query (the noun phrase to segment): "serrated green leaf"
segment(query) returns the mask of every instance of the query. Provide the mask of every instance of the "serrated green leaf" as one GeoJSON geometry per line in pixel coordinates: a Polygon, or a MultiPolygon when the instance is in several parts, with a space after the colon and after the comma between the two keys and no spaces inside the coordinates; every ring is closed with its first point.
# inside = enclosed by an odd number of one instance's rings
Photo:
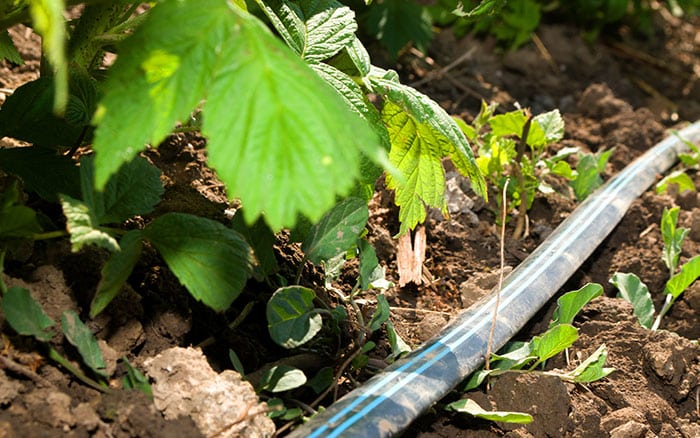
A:
{"type": "Polygon", "coordinates": [[[389,320],[390,312],[390,307],[386,298],[383,294],[378,294],[376,298],[377,300],[377,307],[370,320],[367,325],[370,332],[373,332],[379,329],[385,322],[389,320]]]}
{"type": "Polygon", "coordinates": [[[654,318],[654,308],[652,298],[646,285],[641,281],[637,275],[630,273],[615,273],[609,281],[619,290],[619,295],[633,305],[634,309],[634,313],[643,327],[647,328],[651,328],[654,318]]]}
{"type": "Polygon", "coordinates": [[[252,224],[262,213],[273,230],[294,225],[300,212],[315,221],[335,202],[336,196],[346,194],[358,173],[360,149],[371,157],[379,147],[376,137],[366,122],[349,111],[339,96],[299,58],[295,56],[254,17],[220,0],[164,2],[152,10],[149,17],[120,48],[120,54],[105,85],[106,93],[96,119],[99,124],[95,137],[97,186],[101,187],[121,163],[131,158],[147,143],[155,144],[162,140],[178,120],[183,120],[206,97],[202,130],[208,138],[209,163],[226,185],[230,196],[240,198],[245,208],[245,220],[252,224]]]}
{"type": "Polygon", "coordinates": [[[324,260],[328,260],[345,252],[356,243],[357,239],[364,229],[369,214],[367,204],[364,200],[357,198],[347,198],[339,203],[323,216],[321,220],[313,226],[302,244],[302,250],[308,259],[317,264],[324,260]]]}
{"type": "Polygon", "coordinates": [[[518,424],[528,424],[533,421],[533,417],[527,413],[498,411],[487,411],[480,407],[477,403],[470,399],[463,399],[449,404],[444,408],[450,411],[458,412],[467,414],[477,418],[491,421],[518,424]]]}
{"type": "Polygon", "coordinates": [[[106,365],[96,339],[88,327],[83,323],[75,312],[70,310],[67,310],[62,313],[61,320],[61,324],[62,330],[66,338],[78,351],[83,359],[83,363],[99,375],[106,377],[108,376],[105,370],[106,365]]]}
{"type": "Polygon", "coordinates": [[[573,381],[579,383],[587,383],[597,381],[605,377],[614,371],[616,369],[604,367],[607,357],[607,350],[605,344],[603,344],[597,348],[595,352],[586,359],[575,369],[568,374],[573,375],[573,381]]]}
{"type": "Polygon", "coordinates": [[[33,147],[10,148],[0,149],[0,168],[6,172],[19,176],[22,180],[26,190],[35,192],[44,199],[51,202],[59,202],[59,192],[78,199],[80,195],[79,169],[71,159],[58,153],[53,149],[35,146],[33,147]]]}
{"type": "Polygon", "coordinates": [[[581,310],[586,305],[593,299],[603,294],[603,289],[601,285],[596,283],[590,283],[577,290],[566,293],[557,299],[557,307],[552,316],[550,327],[560,324],[571,324],[576,316],[581,310]]]}
{"type": "Polygon", "coordinates": [[[131,273],[141,253],[142,247],[141,230],[133,230],[126,233],[121,239],[119,243],[121,250],[112,254],[103,267],[101,271],[101,278],[90,306],[90,318],[93,318],[103,311],[119,292],[131,273]]]}
{"type": "Polygon", "coordinates": [[[149,398],[153,398],[152,390],[148,378],[136,368],[132,366],[130,362],[124,356],[123,361],[126,367],[126,373],[122,380],[122,387],[125,389],[135,389],[140,391],[147,395],[149,398]]]}
{"type": "Polygon", "coordinates": [[[268,324],[268,329],[273,340],[280,345],[286,348],[294,348],[307,342],[318,333],[322,325],[322,318],[312,305],[316,294],[310,289],[299,286],[291,286],[278,289],[272,296],[267,304],[266,313],[268,324]]]}
{"type": "Polygon", "coordinates": [[[560,324],[548,329],[545,333],[540,336],[536,336],[531,342],[532,354],[539,358],[532,367],[558,354],[573,344],[578,337],[578,330],[574,327],[568,324],[560,324]]]}
{"type": "Polygon", "coordinates": [[[19,335],[32,336],[41,341],[49,341],[54,333],[49,329],[55,325],[54,321],[47,315],[46,315],[41,307],[31,296],[27,289],[19,287],[10,287],[2,298],[2,308],[6,319],[9,324],[19,335]]]}
{"type": "Polygon", "coordinates": [[[0,31],[0,60],[5,59],[12,63],[19,64],[24,64],[24,62],[16,48],[7,30],[3,30],[5,31],[0,31]]]}
{"type": "Polygon", "coordinates": [[[675,299],[700,277],[700,255],[696,255],[683,265],[680,272],[669,279],[663,292],[670,295],[675,299]]]}
{"type": "Polygon", "coordinates": [[[215,221],[191,215],[178,213],[168,213],[153,220],[143,231],[143,237],[154,245],[172,271],[193,297],[215,310],[220,311],[226,310],[239,295],[251,274],[253,261],[250,247],[240,234],[215,221]]]}
{"type": "Polygon", "coordinates": [[[63,16],[65,5],[63,0],[28,0],[33,27],[42,37],[42,45],[46,56],[54,68],[55,86],[55,93],[53,105],[54,112],[63,113],[68,100],[68,70],[65,51],[65,20],[63,16]]]}
{"type": "Polygon", "coordinates": [[[116,240],[106,232],[99,228],[99,222],[92,212],[86,204],[67,195],[61,195],[60,198],[63,211],[66,218],[66,225],[69,232],[73,252],[78,252],[84,245],[95,245],[106,249],[112,252],[119,251],[119,246],[116,240]]]}
{"type": "Polygon", "coordinates": [[[307,380],[305,374],[299,369],[286,365],[281,365],[270,368],[262,377],[260,384],[260,389],[272,392],[282,392],[297,388],[304,385],[307,380]]]}
{"type": "Polygon", "coordinates": [[[665,193],[670,185],[674,184],[678,186],[678,192],[681,193],[687,190],[696,191],[695,185],[692,179],[682,170],[678,170],[671,173],[662,179],[656,186],[656,192],[660,194],[665,193]]]}
{"type": "Polygon", "coordinates": [[[551,143],[559,141],[564,137],[565,124],[558,109],[556,109],[533,117],[533,121],[537,122],[544,132],[545,143],[551,143]]]}
{"type": "Polygon", "coordinates": [[[116,174],[111,176],[103,191],[99,192],[94,189],[94,155],[82,157],[80,169],[83,198],[100,224],[109,223],[120,223],[136,215],[144,215],[150,213],[160,200],[164,190],[160,177],[161,171],[142,157],[137,157],[121,166],[116,174]]]}
{"type": "Polygon", "coordinates": [[[18,88],[8,97],[0,111],[0,135],[11,137],[45,147],[72,147],[80,137],[83,131],[83,126],[72,125],[62,118],[57,116],[53,113],[53,105],[56,100],[55,83],[56,78],[49,76],[43,76],[18,88]]]}

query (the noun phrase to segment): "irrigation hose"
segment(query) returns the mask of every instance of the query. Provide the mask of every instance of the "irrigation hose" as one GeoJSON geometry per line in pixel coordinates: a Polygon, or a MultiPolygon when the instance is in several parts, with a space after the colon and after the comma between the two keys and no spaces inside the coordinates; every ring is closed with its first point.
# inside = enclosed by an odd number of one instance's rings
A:
{"type": "MultiPolygon", "coordinates": [[[[424,412],[483,364],[497,293],[495,289],[478,302],[458,315],[430,340],[330,406],[292,433],[291,437],[388,437],[399,433],[424,412]]],[[[547,303],[622,219],[632,202],[654,183],[658,175],[664,173],[676,162],[678,154],[687,150],[684,140],[696,144],[700,139],[700,120],[660,142],[629,165],[590,196],[528,257],[505,279],[500,296],[500,304],[493,339],[493,351],[498,350],[512,337],[547,303]]]]}

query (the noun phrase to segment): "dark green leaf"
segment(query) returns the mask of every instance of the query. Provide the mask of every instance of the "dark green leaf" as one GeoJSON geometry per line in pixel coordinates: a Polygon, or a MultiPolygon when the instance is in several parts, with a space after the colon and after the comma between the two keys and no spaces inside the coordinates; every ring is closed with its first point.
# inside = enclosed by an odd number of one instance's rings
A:
{"type": "Polygon", "coordinates": [[[142,248],[141,231],[137,230],[133,230],[126,233],[121,239],[119,243],[121,250],[112,254],[103,267],[101,271],[101,279],[90,307],[90,318],[93,318],[103,311],[118,293],[130,275],[141,253],[142,248]]]}
{"type": "Polygon", "coordinates": [[[291,286],[278,289],[268,301],[266,313],[268,324],[268,329],[273,340],[280,345],[286,348],[294,348],[307,342],[318,333],[322,325],[322,319],[312,304],[316,294],[310,289],[299,286],[291,286]]]}
{"type": "Polygon", "coordinates": [[[124,389],[135,389],[142,392],[151,398],[153,398],[152,390],[148,378],[136,368],[132,366],[128,360],[124,356],[123,361],[126,367],[126,375],[122,379],[122,385],[124,389]]]}
{"type": "Polygon", "coordinates": [[[230,362],[234,368],[241,376],[245,376],[244,368],[243,365],[235,351],[231,349],[229,349],[229,354],[228,352],[230,362]]]}
{"type": "Polygon", "coordinates": [[[24,62],[16,48],[7,30],[3,30],[5,31],[0,31],[0,60],[5,59],[13,63],[18,64],[24,64],[24,62]]]}
{"type": "Polygon", "coordinates": [[[253,261],[251,249],[240,234],[212,220],[187,214],[175,213],[168,213],[152,221],[143,231],[143,236],[153,244],[162,256],[169,267],[194,298],[215,310],[220,311],[226,310],[240,293],[251,274],[253,261]]]}
{"type": "Polygon", "coordinates": [[[27,190],[36,192],[42,198],[51,202],[59,202],[59,192],[79,200],[81,196],[80,186],[79,169],[70,158],[60,155],[53,149],[35,146],[29,147],[0,149],[0,168],[9,173],[19,176],[22,180],[27,190]]]}
{"type": "Polygon", "coordinates": [[[18,287],[10,287],[2,299],[2,308],[5,314],[5,317],[10,326],[19,334],[34,337],[40,341],[49,341],[54,334],[50,329],[55,323],[44,312],[40,305],[31,296],[27,289],[18,287]]]}
{"type": "Polygon", "coordinates": [[[307,381],[306,386],[310,387],[316,394],[320,394],[322,392],[332,384],[334,379],[333,367],[323,367],[315,376],[307,381]]]}
{"type": "Polygon", "coordinates": [[[242,212],[238,211],[234,216],[231,225],[232,229],[243,235],[254,251],[256,262],[254,273],[257,279],[261,280],[277,272],[279,268],[273,248],[276,239],[274,234],[262,218],[258,219],[253,225],[247,225],[244,220],[242,212]]]}
{"type": "Polygon", "coordinates": [[[30,238],[35,234],[40,232],[41,228],[37,221],[35,211],[28,207],[17,204],[19,197],[19,193],[16,181],[13,181],[0,195],[0,240],[20,238],[30,238]]]}
{"type": "Polygon", "coordinates": [[[382,324],[389,320],[390,312],[390,307],[386,298],[383,294],[377,294],[377,307],[374,313],[367,326],[370,332],[374,332],[380,328],[382,324]]]}
{"type": "Polygon", "coordinates": [[[619,295],[633,305],[634,309],[634,313],[643,327],[647,328],[651,328],[654,318],[654,308],[652,299],[647,287],[639,278],[637,275],[630,273],[615,273],[609,281],[619,290],[619,295]]]}
{"type": "Polygon", "coordinates": [[[596,283],[590,283],[578,290],[569,292],[561,296],[557,301],[558,305],[552,316],[552,321],[550,327],[560,324],[571,324],[576,316],[584,306],[590,302],[594,298],[600,296],[603,292],[602,286],[596,283]]]}
{"type": "Polygon", "coordinates": [[[378,267],[381,268],[374,249],[370,243],[365,239],[361,239],[358,244],[359,250],[359,278],[360,288],[363,290],[367,290],[375,279],[373,275],[378,267]]]}
{"type": "Polygon", "coordinates": [[[97,374],[106,377],[108,376],[105,370],[106,365],[96,339],[88,327],[83,323],[75,312],[70,310],[67,310],[62,313],[61,320],[61,324],[62,330],[66,338],[72,345],[76,347],[82,358],[84,363],[97,374]]]}
{"type": "Polygon", "coordinates": [[[412,41],[418,50],[425,51],[432,36],[431,18],[429,12],[413,1],[397,0],[386,0],[371,7],[367,19],[367,30],[386,47],[392,57],[396,57],[402,48],[412,41]]]}
{"type": "Polygon", "coordinates": [[[302,246],[304,252],[307,258],[316,264],[334,257],[345,252],[354,245],[363,230],[368,219],[368,209],[366,201],[358,198],[347,198],[339,203],[323,216],[319,222],[312,227],[302,246]]]}

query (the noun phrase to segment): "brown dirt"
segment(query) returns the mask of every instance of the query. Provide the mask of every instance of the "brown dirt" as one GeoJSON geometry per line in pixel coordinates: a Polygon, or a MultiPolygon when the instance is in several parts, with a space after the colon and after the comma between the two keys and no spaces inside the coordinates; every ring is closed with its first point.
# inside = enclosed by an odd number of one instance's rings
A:
{"type": "MultiPolygon", "coordinates": [[[[560,292],[598,281],[608,295],[590,304],[575,322],[582,336],[571,349],[570,358],[584,357],[604,342],[609,352],[608,365],[618,369],[606,379],[586,386],[569,385],[549,376],[509,374],[494,380],[490,389],[467,394],[485,407],[530,412],[536,421],[523,427],[477,421],[441,411],[442,405],[465,395],[455,391],[407,430],[406,436],[613,437],[700,437],[698,402],[700,363],[698,352],[700,296],[698,283],[678,300],[658,333],[645,330],[636,324],[630,306],[616,298],[608,280],[615,271],[637,273],[659,298],[667,275],[660,257],[662,242],[658,224],[664,207],[681,205],[680,225],[691,229],[683,250],[683,261],[700,253],[700,198],[697,194],[659,195],[649,191],[634,203],[625,218],[560,292]]],[[[519,104],[537,113],[559,107],[566,121],[566,138],[558,147],[576,146],[592,152],[615,147],[607,178],[665,136],[665,130],[680,121],[700,119],[700,87],[696,79],[700,58],[697,40],[700,23],[659,14],[653,40],[635,40],[623,32],[611,40],[588,46],[574,27],[545,24],[537,33],[554,61],[551,66],[533,44],[499,56],[492,39],[456,38],[447,30],[438,35],[427,57],[405,56],[398,67],[402,77],[440,102],[450,112],[471,120],[483,99],[498,102],[505,111],[519,104]],[[467,53],[462,62],[448,70],[441,68],[467,53]]],[[[124,356],[140,368],[171,347],[196,345],[214,335],[216,341],[204,351],[216,377],[229,367],[227,349],[236,350],[246,369],[252,372],[289,355],[266,337],[264,303],[273,291],[253,281],[228,313],[217,316],[193,301],[153,250],[147,250],[129,280],[127,288],[103,315],[88,323],[113,359],[124,356]],[[235,331],[225,330],[249,301],[254,303],[252,312],[235,331]]],[[[4,324],[1,355],[24,370],[0,369],[0,436],[198,436],[200,432],[191,416],[171,416],[138,392],[115,390],[109,396],[85,387],[43,357],[41,348],[18,337],[4,324]]],[[[458,310],[469,306],[496,285],[499,266],[498,236],[493,207],[470,195],[466,181],[449,171],[450,195],[455,201],[449,221],[430,213],[426,228],[428,241],[423,285],[391,288],[386,294],[392,307],[392,319],[400,335],[413,347],[435,334],[458,310]]],[[[94,249],[71,255],[68,244],[37,242],[24,259],[7,261],[8,284],[27,284],[52,317],[69,307],[86,312],[106,254],[94,249]]],[[[177,135],[145,155],[163,170],[166,193],[156,212],[177,211],[194,213],[225,222],[230,207],[222,186],[205,166],[204,140],[194,135],[177,135]]],[[[530,213],[532,235],[523,241],[507,240],[505,265],[516,267],[576,206],[570,199],[557,195],[540,195],[530,213]]],[[[370,236],[390,280],[396,282],[396,211],[390,193],[381,190],[371,204],[370,236]]],[[[39,61],[36,36],[20,27],[11,32],[28,64],[22,66],[0,65],[0,88],[10,90],[35,77],[39,61]]],[[[342,335],[339,343],[311,357],[295,358],[309,366],[339,366],[351,333],[342,335]]],[[[292,279],[300,260],[298,248],[281,235],[277,247],[282,276],[292,279]]],[[[524,339],[545,330],[554,306],[548,305],[517,337],[524,339]]],[[[319,274],[309,266],[301,282],[323,293],[319,274]]],[[[51,345],[69,355],[71,351],[58,336],[51,345]]],[[[565,368],[564,358],[555,358],[547,366],[565,368]]],[[[119,364],[113,383],[125,372],[119,364]]],[[[700,187],[700,175],[693,171],[696,187],[700,187]]],[[[144,219],[139,218],[128,226],[138,227],[144,219]]],[[[348,379],[341,390],[352,387],[348,379]]],[[[362,297],[373,303],[372,294],[362,297]]]]}

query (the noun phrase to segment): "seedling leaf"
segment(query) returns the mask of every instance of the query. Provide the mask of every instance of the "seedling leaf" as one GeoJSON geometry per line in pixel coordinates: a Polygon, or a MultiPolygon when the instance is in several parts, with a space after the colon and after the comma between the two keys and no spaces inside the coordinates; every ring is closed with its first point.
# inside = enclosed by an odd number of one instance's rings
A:
{"type": "Polygon", "coordinates": [[[302,371],[293,367],[285,365],[280,365],[271,368],[265,373],[261,379],[260,386],[262,390],[266,390],[272,392],[282,392],[297,388],[305,384],[307,380],[306,377],[302,371]]]}
{"type": "Polygon", "coordinates": [[[411,351],[410,346],[399,336],[390,320],[389,322],[387,320],[386,325],[387,334],[392,351],[392,352],[388,359],[390,360],[394,360],[402,355],[411,351]]]}
{"type": "Polygon", "coordinates": [[[477,403],[470,399],[462,399],[448,404],[445,409],[456,412],[464,413],[480,419],[499,422],[521,424],[528,424],[533,421],[533,417],[527,413],[499,411],[487,411],[482,408],[477,403]]]}
{"type": "Polygon", "coordinates": [[[677,222],[680,209],[678,206],[670,209],[664,208],[661,221],[661,229],[664,245],[662,255],[662,259],[672,275],[674,274],[680,257],[683,242],[689,230],[684,228],[677,229],[677,222]]]}
{"type": "Polygon", "coordinates": [[[96,117],[99,124],[95,136],[97,188],[101,188],[120,164],[134,156],[145,143],[158,144],[179,120],[183,120],[206,97],[202,130],[208,138],[209,163],[226,185],[230,196],[241,198],[247,223],[252,223],[264,212],[266,221],[274,231],[295,224],[299,212],[315,221],[335,203],[336,195],[347,193],[358,173],[360,150],[369,151],[379,148],[378,141],[368,125],[349,110],[339,96],[299,58],[270,33],[258,19],[236,7],[219,0],[185,0],[162,3],[152,10],[149,17],[120,48],[120,54],[104,87],[106,93],[96,117]],[[235,116],[230,112],[233,104],[236,109],[235,116]]]}
{"type": "Polygon", "coordinates": [[[27,289],[18,287],[10,287],[2,299],[2,307],[7,321],[10,325],[19,335],[32,336],[41,341],[49,341],[54,333],[49,329],[55,325],[54,321],[47,315],[46,315],[41,307],[32,297],[27,289]]]}
{"type": "Polygon", "coordinates": [[[108,376],[105,370],[106,365],[96,339],[88,327],[82,322],[77,314],[74,311],[69,310],[62,312],[61,321],[62,330],[66,338],[72,345],[76,347],[86,365],[96,373],[104,377],[108,376]]]}
{"type": "Polygon", "coordinates": [[[641,325],[646,328],[651,328],[654,318],[654,308],[652,299],[647,287],[639,278],[638,276],[632,273],[615,273],[610,280],[613,285],[618,288],[620,296],[632,304],[634,308],[634,313],[637,317],[641,325]]]}
{"type": "Polygon", "coordinates": [[[678,192],[681,193],[687,190],[696,191],[694,181],[682,170],[678,170],[671,173],[662,179],[656,186],[656,193],[665,193],[670,185],[675,184],[678,186],[678,192]]]}
{"type": "Polygon", "coordinates": [[[122,379],[122,385],[124,389],[135,389],[142,392],[151,398],[153,397],[152,390],[148,378],[136,368],[132,366],[128,360],[124,356],[123,361],[126,367],[126,375],[122,379]]]}
{"type": "Polygon", "coordinates": [[[569,324],[560,324],[548,329],[543,335],[534,337],[531,342],[532,350],[532,354],[539,358],[532,366],[533,368],[540,363],[556,355],[572,345],[578,337],[578,330],[569,324]]]}
{"type": "Polygon", "coordinates": [[[540,126],[544,133],[545,143],[551,143],[559,141],[564,137],[565,125],[564,121],[558,109],[556,109],[546,113],[540,114],[534,117],[533,120],[540,126]]]}
{"type": "Polygon", "coordinates": [[[120,249],[116,240],[106,232],[100,229],[98,220],[90,209],[86,204],[67,195],[60,195],[61,203],[66,220],[67,229],[70,233],[70,238],[73,252],[78,252],[84,245],[95,245],[106,249],[112,252],[116,252],[120,249]]]}
{"type": "Polygon", "coordinates": [[[5,59],[13,63],[18,64],[24,64],[24,62],[20,55],[11,38],[8,31],[4,30],[5,31],[0,32],[0,60],[5,59]]]}
{"type": "Polygon", "coordinates": [[[384,322],[388,321],[390,314],[390,308],[385,296],[382,294],[377,294],[377,307],[371,319],[368,324],[369,331],[373,332],[379,329],[384,322]]]}
{"type": "Polygon", "coordinates": [[[616,369],[604,367],[607,357],[607,350],[605,344],[600,345],[593,354],[592,354],[570,373],[573,377],[573,381],[579,383],[587,383],[597,381],[605,377],[614,371],[616,369]]]}
{"type": "Polygon", "coordinates": [[[201,301],[213,309],[219,311],[226,310],[240,293],[251,274],[253,261],[250,247],[240,234],[212,220],[187,214],[175,213],[168,213],[152,221],[143,231],[143,236],[153,244],[160,253],[169,267],[194,298],[201,301]]]}
{"type": "Polygon", "coordinates": [[[356,242],[368,219],[368,209],[367,204],[364,200],[350,197],[340,202],[324,215],[318,223],[312,227],[302,246],[304,252],[307,258],[316,264],[334,257],[345,252],[356,242]]]}
{"type": "Polygon", "coordinates": [[[672,296],[674,300],[694,282],[700,277],[700,255],[696,255],[681,267],[681,271],[677,274],[670,278],[665,287],[664,293],[672,296]]]}
{"type": "Polygon", "coordinates": [[[586,304],[603,293],[603,287],[596,283],[590,283],[578,290],[569,292],[561,296],[557,301],[558,305],[552,316],[552,321],[549,328],[559,324],[571,324],[576,316],[586,304]]]}
{"type": "Polygon", "coordinates": [[[90,318],[93,318],[103,311],[118,293],[130,275],[141,253],[142,247],[142,239],[140,230],[133,230],[126,233],[119,242],[121,250],[112,254],[103,267],[101,271],[101,279],[90,307],[90,318]]]}
{"type": "Polygon", "coordinates": [[[272,296],[267,304],[266,313],[268,324],[268,329],[273,340],[280,345],[286,348],[294,348],[307,342],[319,332],[322,326],[322,318],[312,305],[316,294],[310,289],[299,286],[291,286],[278,289],[272,296]]]}

